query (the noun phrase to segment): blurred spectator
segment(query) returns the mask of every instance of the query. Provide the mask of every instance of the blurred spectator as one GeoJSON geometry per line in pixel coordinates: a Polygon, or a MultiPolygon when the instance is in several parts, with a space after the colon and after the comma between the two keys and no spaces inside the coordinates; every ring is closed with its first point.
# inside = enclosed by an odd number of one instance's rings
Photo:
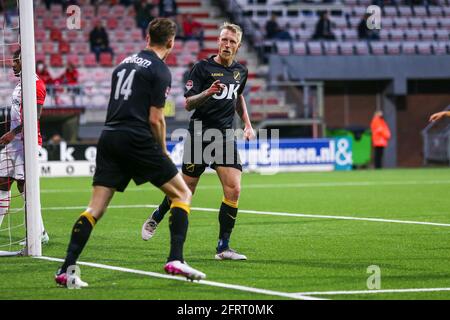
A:
{"type": "Polygon", "coordinates": [[[69,61],[65,70],[63,74],[58,78],[57,79],[58,83],[63,84],[75,85],[78,84],[78,71],[73,63],[69,61]]]}
{"type": "Polygon", "coordinates": [[[187,40],[198,40],[199,42],[200,47],[203,48],[203,40],[204,32],[202,24],[194,20],[191,14],[187,14],[184,19],[183,24],[184,39],[187,40]]]}
{"type": "Polygon", "coordinates": [[[36,63],[36,73],[39,78],[47,85],[51,85],[54,84],[54,80],[51,76],[48,70],[46,65],[45,65],[44,61],[40,60],[39,59],[36,63]]]}
{"type": "Polygon", "coordinates": [[[265,26],[266,32],[266,37],[269,39],[273,39],[278,33],[280,29],[277,21],[277,17],[275,13],[272,13],[271,18],[272,19],[268,20],[265,26]]]}
{"type": "Polygon", "coordinates": [[[389,140],[391,136],[391,133],[387,124],[384,119],[382,110],[377,110],[374,115],[371,121],[372,140],[372,144],[374,148],[374,164],[376,169],[382,168],[384,150],[387,146],[389,140]]]}
{"type": "Polygon", "coordinates": [[[184,18],[182,14],[177,14],[175,18],[175,22],[177,26],[177,28],[176,39],[180,40],[184,40],[185,38],[184,34],[184,30],[183,26],[184,18]]]}
{"type": "Polygon", "coordinates": [[[379,40],[380,38],[379,33],[377,29],[369,29],[367,25],[367,21],[371,14],[366,13],[362,19],[358,26],[358,36],[360,40],[379,40]]]}
{"type": "Polygon", "coordinates": [[[100,54],[104,52],[108,52],[112,54],[113,56],[113,51],[109,46],[109,42],[108,35],[102,24],[100,20],[97,20],[93,29],[90,33],[90,37],[89,35],[91,50],[94,54],[95,52],[97,62],[99,62],[100,56],[100,54]]]}
{"type": "Polygon", "coordinates": [[[177,5],[175,0],[160,0],[159,3],[159,15],[162,17],[172,17],[177,15],[177,5]]]}
{"type": "Polygon", "coordinates": [[[60,160],[60,143],[65,140],[63,140],[60,134],[56,133],[51,136],[51,138],[46,142],[45,147],[46,151],[47,149],[47,156],[49,161],[55,161],[60,160]]]}
{"type": "Polygon", "coordinates": [[[139,27],[142,31],[143,37],[144,39],[146,35],[146,31],[148,24],[157,16],[156,9],[155,11],[156,7],[153,4],[152,0],[140,0],[136,2],[135,1],[134,7],[136,14],[135,18],[137,27],[139,27]]]}
{"type": "Polygon", "coordinates": [[[188,81],[190,77],[189,78],[190,74],[190,73],[194,65],[194,63],[192,62],[190,62],[187,68],[183,74],[182,81],[182,86],[184,87],[188,81]]]}
{"type": "Polygon", "coordinates": [[[315,32],[312,38],[316,40],[320,39],[331,40],[335,40],[335,36],[332,31],[331,28],[332,28],[332,24],[330,20],[329,19],[328,13],[329,12],[326,11],[322,12],[319,20],[316,25],[315,32]]]}

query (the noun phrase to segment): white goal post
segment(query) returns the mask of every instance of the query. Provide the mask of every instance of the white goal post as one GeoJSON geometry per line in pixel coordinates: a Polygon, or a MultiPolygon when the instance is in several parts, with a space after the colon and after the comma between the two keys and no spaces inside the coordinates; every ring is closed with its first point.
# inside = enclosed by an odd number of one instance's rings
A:
{"type": "Polygon", "coordinates": [[[23,113],[24,135],[25,169],[25,192],[26,232],[26,240],[27,245],[23,254],[30,256],[42,256],[41,239],[42,232],[40,224],[41,215],[40,194],[40,189],[38,165],[38,157],[37,112],[35,62],[34,20],[33,7],[33,1],[29,0],[19,0],[20,38],[22,67],[21,82],[22,80],[22,97],[23,113]]]}

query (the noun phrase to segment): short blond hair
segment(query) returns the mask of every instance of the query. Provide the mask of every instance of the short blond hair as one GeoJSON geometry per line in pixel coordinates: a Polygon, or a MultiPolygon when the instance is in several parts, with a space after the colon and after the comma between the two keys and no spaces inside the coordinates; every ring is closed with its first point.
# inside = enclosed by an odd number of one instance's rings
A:
{"type": "Polygon", "coordinates": [[[240,43],[242,39],[243,32],[241,27],[238,25],[227,22],[223,22],[225,23],[221,26],[220,31],[221,32],[226,29],[231,31],[237,35],[238,41],[240,43]]]}

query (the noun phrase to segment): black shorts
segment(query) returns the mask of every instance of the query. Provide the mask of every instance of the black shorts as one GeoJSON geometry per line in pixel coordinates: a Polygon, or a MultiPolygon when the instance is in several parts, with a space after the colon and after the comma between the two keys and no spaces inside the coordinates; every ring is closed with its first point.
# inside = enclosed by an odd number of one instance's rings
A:
{"type": "Polygon", "coordinates": [[[169,157],[162,153],[161,147],[149,136],[141,136],[125,131],[112,131],[104,130],[101,135],[97,147],[96,164],[96,168],[93,180],[93,186],[102,186],[116,189],[120,192],[124,191],[132,178],[137,185],[150,182],[158,188],[173,178],[179,172],[169,157]]]}
{"type": "Polygon", "coordinates": [[[191,133],[185,138],[182,171],[185,175],[192,177],[199,177],[205,170],[208,166],[215,170],[218,166],[235,168],[242,171],[242,166],[235,138],[224,135],[221,140],[203,141],[201,136],[195,136],[191,133]]]}

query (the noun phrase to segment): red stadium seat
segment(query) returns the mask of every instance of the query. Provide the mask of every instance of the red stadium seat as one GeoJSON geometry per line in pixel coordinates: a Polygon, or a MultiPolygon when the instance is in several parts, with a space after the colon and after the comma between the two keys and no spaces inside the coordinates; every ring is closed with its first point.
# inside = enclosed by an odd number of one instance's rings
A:
{"type": "Polygon", "coordinates": [[[120,54],[115,54],[115,63],[116,65],[121,63],[121,62],[130,55],[122,53],[120,54]]]}
{"type": "Polygon", "coordinates": [[[298,55],[306,55],[307,51],[306,50],[306,46],[304,42],[294,42],[293,45],[293,54],[298,55]]]}
{"type": "Polygon", "coordinates": [[[35,29],[35,41],[38,42],[44,42],[46,40],[47,36],[45,30],[39,29],[35,29]]]}
{"type": "Polygon", "coordinates": [[[58,46],[59,53],[66,54],[70,52],[71,52],[71,48],[69,43],[65,41],[60,41],[59,44],[59,48],[58,46]]]}
{"type": "Polygon", "coordinates": [[[55,54],[51,54],[50,59],[50,66],[53,67],[62,67],[63,65],[63,59],[61,54],[57,53],[55,54]]]}
{"type": "Polygon", "coordinates": [[[97,65],[95,54],[91,53],[87,53],[89,54],[85,54],[83,58],[83,63],[85,67],[96,67],[97,65]]]}
{"type": "Polygon", "coordinates": [[[114,17],[110,17],[107,19],[106,26],[108,30],[113,30],[117,28],[118,26],[118,20],[114,17]]]}
{"type": "Polygon", "coordinates": [[[170,54],[166,59],[166,61],[165,61],[168,66],[177,66],[177,58],[174,54],[170,54]]]}
{"type": "Polygon", "coordinates": [[[69,30],[66,32],[65,39],[68,41],[73,43],[74,42],[78,42],[82,40],[82,32],[77,30],[69,30]]]}
{"type": "Polygon", "coordinates": [[[416,54],[416,43],[414,42],[406,42],[402,43],[402,53],[404,54],[408,54],[408,55],[412,54],[416,54]]]}
{"type": "Polygon", "coordinates": [[[90,53],[89,43],[80,42],[78,43],[74,43],[72,46],[73,49],[75,53],[83,55],[86,54],[90,53]]]}
{"type": "Polygon", "coordinates": [[[42,52],[45,54],[51,54],[55,52],[54,45],[54,43],[52,42],[46,42],[42,44],[42,52]]]}
{"type": "Polygon", "coordinates": [[[115,30],[114,35],[116,43],[117,42],[125,42],[125,41],[127,38],[126,34],[124,30],[122,30],[118,29],[120,30],[115,30]]]}
{"type": "Polygon", "coordinates": [[[107,67],[111,67],[113,65],[113,61],[112,56],[111,54],[107,52],[104,52],[100,54],[100,58],[99,62],[101,66],[107,67]]]}
{"type": "Polygon", "coordinates": [[[71,62],[72,63],[76,66],[79,66],[80,62],[79,60],[79,56],[76,54],[70,54],[72,55],[67,55],[67,62],[71,62]]]}
{"type": "Polygon", "coordinates": [[[62,39],[62,34],[60,30],[56,28],[52,28],[50,32],[50,40],[53,41],[61,41],[62,39]]]}

